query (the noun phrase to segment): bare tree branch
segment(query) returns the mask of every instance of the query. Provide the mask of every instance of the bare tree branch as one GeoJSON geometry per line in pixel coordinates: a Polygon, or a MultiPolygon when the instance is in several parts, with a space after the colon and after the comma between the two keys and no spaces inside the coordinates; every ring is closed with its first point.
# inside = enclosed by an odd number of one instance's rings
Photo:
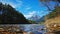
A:
{"type": "Polygon", "coordinates": [[[60,0],[40,0],[41,3],[48,8],[49,11],[52,11],[51,7],[53,6],[50,7],[50,6],[49,2],[52,1],[56,2],[55,6],[53,7],[55,8],[59,6],[59,4],[60,0]]]}

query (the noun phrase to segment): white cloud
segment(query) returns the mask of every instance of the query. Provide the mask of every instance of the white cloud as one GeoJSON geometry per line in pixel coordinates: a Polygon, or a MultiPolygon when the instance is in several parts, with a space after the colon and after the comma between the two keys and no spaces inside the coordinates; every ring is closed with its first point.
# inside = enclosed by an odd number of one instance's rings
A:
{"type": "Polygon", "coordinates": [[[38,12],[41,14],[43,14],[46,13],[42,10],[38,12]]]}
{"type": "Polygon", "coordinates": [[[31,7],[27,7],[26,10],[32,9],[31,8],[31,7]]]}
{"type": "Polygon", "coordinates": [[[36,14],[36,11],[32,11],[32,12],[27,13],[29,14],[23,15],[27,18],[29,18],[36,14]]]}
{"type": "Polygon", "coordinates": [[[10,4],[11,6],[15,8],[20,7],[22,7],[20,6],[24,3],[20,0],[14,0],[15,1],[16,1],[14,4],[13,0],[5,0],[0,0],[0,2],[4,3],[3,4],[7,3],[5,4],[10,4]]]}
{"type": "Polygon", "coordinates": [[[20,0],[15,0],[18,2],[23,2],[20,0]]]}
{"type": "Polygon", "coordinates": [[[28,13],[31,15],[37,14],[36,13],[36,11],[33,11],[28,13]]]}

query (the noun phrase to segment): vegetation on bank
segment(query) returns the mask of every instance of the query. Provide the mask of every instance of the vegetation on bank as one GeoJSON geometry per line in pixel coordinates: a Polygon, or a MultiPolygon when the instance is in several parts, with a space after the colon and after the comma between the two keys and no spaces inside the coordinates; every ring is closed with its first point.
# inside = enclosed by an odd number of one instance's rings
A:
{"type": "MultiPolygon", "coordinates": [[[[53,11],[52,9],[52,13],[51,11],[50,13],[46,15],[47,19],[49,19],[57,17],[59,14],[60,16],[60,6],[56,7],[53,11]]],[[[45,24],[43,23],[47,20],[43,20],[45,21],[38,23],[41,24],[45,24]]],[[[45,18],[45,17],[44,16],[44,18],[45,18]]]]}
{"type": "Polygon", "coordinates": [[[53,11],[48,14],[47,17],[49,19],[56,17],[60,14],[60,7],[56,7],[53,11]]]}

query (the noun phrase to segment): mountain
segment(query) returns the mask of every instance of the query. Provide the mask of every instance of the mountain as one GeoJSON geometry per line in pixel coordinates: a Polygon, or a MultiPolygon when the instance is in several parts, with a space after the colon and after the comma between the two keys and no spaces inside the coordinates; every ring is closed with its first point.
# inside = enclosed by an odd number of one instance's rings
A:
{"type": "Polygon", "coordinates": [[[44,21],[44,17],[45,16],[41,17],[37,15],[35,15],[27,19],[37,22],[35,23],[43,22],[44,21]]]}
{"type": "Polygon", "coordinates": [[[11,6],[8,4],[9,5],[0,3],[0,24],[30,24],[26,18],[25,18],[23,14],[18,11],[15,10],[17,9],[15,9],[11,6]]]}
{"type": "Polygon", "coordinates": [[[43,15],[41,18],[37,20],[38,23],[45,22],[45,17],[43,15]]]}
{"type": "Polygon", "coordinates": [[[30,20],[37,21],[40,17],[41,16],[35,15],[31,16],[33,17],[27,18],[30,20]]]}

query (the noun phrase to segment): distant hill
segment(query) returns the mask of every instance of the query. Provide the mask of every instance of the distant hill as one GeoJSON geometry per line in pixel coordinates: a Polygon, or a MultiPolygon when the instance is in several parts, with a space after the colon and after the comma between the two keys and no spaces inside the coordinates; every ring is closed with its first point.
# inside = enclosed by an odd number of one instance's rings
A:
{"type": "Polygon", "coordinates": [[[8,4],[9,5],[0,3],[0,24],[30,24],[27,19],[23,16],[23,14],[18,11],[16,11],[13,7],[8,4]]]}

